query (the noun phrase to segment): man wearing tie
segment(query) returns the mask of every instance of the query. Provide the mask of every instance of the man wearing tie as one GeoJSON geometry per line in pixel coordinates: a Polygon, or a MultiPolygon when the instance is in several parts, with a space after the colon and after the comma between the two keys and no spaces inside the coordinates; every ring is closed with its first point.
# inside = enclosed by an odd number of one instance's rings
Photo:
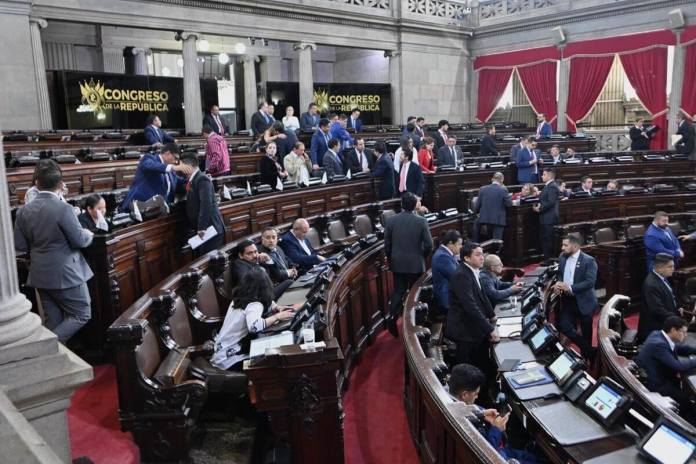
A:
{"type": "Polygon", "coordinates": [[[524,136],[520,139],[520,143],[518,144],[513,145],[510,150],[510,156],[509,161],[512,162],[516,162],[517,158],[517,154],[519,150],[525,149],[529,138],[528,136],[524,136]]]}
{"type": "Polygon", "coordinates": [[[268,105],[265,101],[258,104],[258,111],[252,115],[251,122],[251,128],[255,137],[261,134],[269,127],[270,127],[273,121],[272,120],[268,113],[268,105]]]}
{"type": "Polygon", "coordinates": [[[535,153],[529,148],[529,140],[527,139],[523,145],[523,148],[517,150],[516,155],[517,178],[518,184],[533,183],[538,182],[538,165],[537,167],[538,160],[535,153]]]}
{"type": "Polygon", "coordinates": [[[328,179],[332,179],[338,175],[344,175],[345,172],[343,164],[337,153],[339,142],[335,139],[330,139],[328,143],[328,148],[323,157],[323,167],[328,179]]]}
{"type": "Polygon", "coordinates": [[[318,113],[318,108],[315,102],[311,102],[308,107],[308,111],[302,114],[300,118],[300,129],[304,131],[311,131],[316,130],[319,125],[320,121],[320,117],[318,113]]]}
{"type": "Polygon", "coordinates": [[[536,135],[536,139],[549,138],[553,134],[553,130],[551,124],[547,122],[543,113],[539,114],[540,121],[538,125],[536,135]]]}
{"type": "Polygon", "coordinates": [[[323,157],[328,149],[328,143],[331,138],[329,134],[330,128],[330,123],[329,119],[323,118],[318,123],[319,130],[316,130],[312,136],[310,144],[310,155],[312,166],[314,171],[318,170],[323,164],[323,157]]]}
{"type": "Polygon", "coordinates": [[[438,150],[446,145],[448,137],[449,122],[446,120],[440,120],[438,123],[438,128],[436,132],[433,136],[436,145],[435,146],[438,150]]]}
{"type": "Polygon", "coordinates": [[[317,254],[305,236],[309,231],[310,227],[308,222],[303,218],[298,218],[293,223],[292,229],[283,236],[280,245],[288,258],[299,266],[298,270],[300,275],[304,274],[315,265],[325,260],[323,256],[317,254]]]}
{"type": "Polygon", "coordinates": [[[424,189],[424,180],[422,172],[419,166],[412,162],[413,156],[413,151],[409,148],[403,148],[401,155],[401,163],[399,175],[399,186],[398,190],[401,195],[405,192],[409,192],[420,198],[422,197],[424,189]]]}
{"type": "Polygon", "coordinates": [[[395,175],[391,155],[387,152],[386,145],[381,140],[375,144],[374,150],[377,155],[377,160],[370,176],[380,180],[378,187],[378,200],[384,200],[393,198],[394,194],[394,179],[395,175]]]}
{"type": "Polygon", "coordinates": [[[458,166],[462,161],[462,156],[461,149],[456,144],[456,137],[453,135],[448,135],[446,145],[439,149],[437,153],[437,167],[448,166],[458,166]]]}
{"type": "Polygon", "coordinates": [[[652,270],[654,256],[659,253],[665,253],[672,256],[677,264],[679,259],[685,257],[678,240],[669,226],[669,217],[667,213],[663,211],[656,211],[653,222],[649,227],[644,236],[644,244],[646,255],[646,262],[648,273],[652,270]]]}
{"type": "Polygon", "coordinates": [[[205,115],[203,122],[203,126],[207,125],[213,128],[214,132],[219,135],[223,136],[229,133],[229,128],[224,120],[220,117],[219,112],[219,105],[212,105],[210,109],[210,113],[205,115]]]}
{"type": "Polygon", "coordinates": [[[354,108],[351,112],[350,117],[348,120],[347,125],[348,128],[353,128],[357,132],[362,132],[362,122],[359,118],[360,114],[360,110],[358,108],[354,108]]]}
{"type": "Polygon", "coordinates": [[[557,275],[557,282],[553,288],[555,294],[560,295],[561,302],[557,320],[559,330],[580,348],[583,357],[591,361],[594,360],[596,349],[592,348],[593,315],[598,304],[594,289],[597,275],[597,264],[593,257],[580,251],[581,243],[580,236],[572,232],[564,238],[562,244],[562,253],[559,259],[557,275]],[[576,330],[576,325],[579,321],[581,336],[576,330]]]}
{"type": "Polygon", "coordinates": [[[542,173],[542,180],[545,184],[539,197],[539,203],[533,206],[533,210],[539,214],[540,228],[540,237],[543,253],[545,259],[551,259],[553,252],[553,227],[559,222],[559,197],[560,193],[559,188],[555,180],[555,172],[550,168],[545,168],[542,173]]]}
{"type": "Polygon", "coordinates": [[[576,193],[586,193],[590,195],[590,196],[594,195],[593,189],[593,180],[590,176],[586,175],[581,178],[581,185],[573,191],[576,193]]]}
{"type": "Polygon", "coordinates": [[[673,275],[675,267],[673,255],[658,253],[654,259],[653,269],[645,278],[642,289],[642,302],[638,327],[637,343],[642,343],[652,331],[660,329],[667,317],[680,314],[684,311],[677,306],[676,297],[668,280],[673,275]]]}
{"type": "Polygon", "coordinates": [[[563,160],[560,153],[560,149],[558,145],[553,145],[550,151],[551,159],[550,164],[553,165],[561,164],[563,160]]]}
{"type": "Polygon", "coordinates": [[[267,227],[262,231],[261,240],[262,242],[258,249],[260,253],[264,253],[270,257],[270,260],[260,261],[260,265],[266,269],[269,275],[276,285],[290,279],[294,279],[298,276],[298,272],[294,263],[289,259],[281,248],[277,246],[278,242],[278,234],[276,229],[272,227],[267,227]]]}
{"type": "Polygon", "coordinates": [[[126,196],[120,206],[121,211],[129,212],[133,201],[146,201],[156,195],[161,195],[169,203],[173,202],[176,189],[178,185],[183,185],[185,180],[177,176],[175,172],[181,172],[187,179],[193,172],[193,168],[184,164],[176,164],[179,158],[180,151],[177,145],[173,143],[168,143],[162,147],[160,154],[150,153],[143,155],[138,164],[134,178],[126,196]]]}
{"type": "Polygon", "coordinates": [[[161,129],[161,119],[156,115],[152,114],[148,116],[146,123],[148,123],[144,129],[144,136],[148,145],[160,146],[166,143],[174,143],[175,141],[172,137],[161,129]]]}
{"type": "Polygon", "coordinates": [[[372,152],[365,148],[365,139],[361,136],[357,136],[355,139],[355,146],[352,150],[348,152],[347,160],[347,164],[352,173],[370,172],[374,164],[374,156],[372,152]]]}

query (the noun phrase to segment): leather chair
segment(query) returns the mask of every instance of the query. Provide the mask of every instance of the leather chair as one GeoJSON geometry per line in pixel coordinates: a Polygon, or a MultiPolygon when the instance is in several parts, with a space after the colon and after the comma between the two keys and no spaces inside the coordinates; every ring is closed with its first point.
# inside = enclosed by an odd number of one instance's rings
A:
{"type": "Polygon", "coordinates": [[[316,228],[312,227],[310,227],[308,232],[307,233],[305,238],[308,240],[311,245],[315,250],[321,247],[322,246],[319,232],[316,228]]]}
{"type": "Polygon", "coordinates": [[[372,222],[367,214],[362,214],[355,217],[355,228],[358,235],[362,237],[373,233],[373,229],[372,222]]]}
{"type": "Polygon", "coordinates": [[[674,234],[677,236],[679,236],[682,230],[682,227],[680,222],[679,221],[675,221],[668,224],[674,234]]]}
{"type": "Polygon", "coordinates": [[[595,243],[598,244],[614,241],[616,240],[616,233],[612,228],[608,227],[604,227],[599,229],[595,233],[595,243]]]}
{"type": "Polygon", "coordinates": [[[642,224],[632,224],[634,225],[629,225],[626,231],[626,235],[627,239],[633,239],[641,237],[645,234],[646,227],[642,224]]]}
{"type": "Polygon", "coordinates": [[[396,213],[394,210],[390,209],[386,210],[384,210],[381,215],[381,224],[386,227],[386,226],[388,219],[395,215],[396,213]]]}

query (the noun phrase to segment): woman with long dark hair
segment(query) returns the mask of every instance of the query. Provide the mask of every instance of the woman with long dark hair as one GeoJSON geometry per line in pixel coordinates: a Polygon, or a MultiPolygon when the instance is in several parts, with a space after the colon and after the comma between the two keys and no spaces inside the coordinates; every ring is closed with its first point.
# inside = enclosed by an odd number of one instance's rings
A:
{"type": "Polygon", "coordinates": [[[242,361],[248,358],[250,340],[257,334],[280,321],[291,319],[295,313],[292,309],[279,306],[273,301],[273,285],[265,270],[261,268],[254,268],[245,273],[242,279],[231,292],[231,302],[221,329],[215,339],[215,350],[210,362],[219,368],[236,370],[241,369],[242,361]]]}

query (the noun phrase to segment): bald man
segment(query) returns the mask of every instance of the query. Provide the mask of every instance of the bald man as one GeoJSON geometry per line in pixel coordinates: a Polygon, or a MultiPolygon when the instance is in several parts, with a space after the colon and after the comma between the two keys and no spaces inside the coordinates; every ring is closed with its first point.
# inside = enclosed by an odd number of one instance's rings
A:
{"type": "Polygon", "coordinates": [[[523,288],[520,283],[503,282],[500,278],[503,268],[503,264],[501,260],[497,255],[489,254],[484,258],[484,266],[479,276],[482,289],[485,295],[487,296],[493,307],[506,299],[513,294],[519,293],[523,288]]]}
{"type": "Polygon", "coordinates": [[[282,240],[280,246],[291,261],[299,265],[299,273],[304,274],[315,265],[325,260],[325,258],[317,254],[306,237],[310,227],[308,222],[303,218],[297,218],[294,222],[291,230],[282,236],[282,240]]]}

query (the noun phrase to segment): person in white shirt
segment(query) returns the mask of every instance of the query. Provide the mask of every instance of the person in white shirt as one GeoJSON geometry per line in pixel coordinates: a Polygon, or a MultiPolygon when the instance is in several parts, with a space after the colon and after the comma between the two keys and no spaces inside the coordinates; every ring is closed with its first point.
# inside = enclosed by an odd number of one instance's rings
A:
{"type": "Polygon", "coordinates": [[[298,118],[294,114],[294,109],[291,105],[286,108],[286,115],[282,118],[282,122],[286,130],[290,130],[295,132],[300,129],[300,124],[298,118]]]}
{"type": "MultiPolygon", "coordinates": [[[[394,170],[399,174],[401,167],[401,155],[403,152],[404,148],[408,148],[415,154],[416,152],[413,140],[409,138],[404,142],[401,145],[394,154],[394,158],[393,162],[394,170]]],[[[412,162],[417,165],[419,165],[418,158],[417,156],[413,156],[412,162]]]]}

